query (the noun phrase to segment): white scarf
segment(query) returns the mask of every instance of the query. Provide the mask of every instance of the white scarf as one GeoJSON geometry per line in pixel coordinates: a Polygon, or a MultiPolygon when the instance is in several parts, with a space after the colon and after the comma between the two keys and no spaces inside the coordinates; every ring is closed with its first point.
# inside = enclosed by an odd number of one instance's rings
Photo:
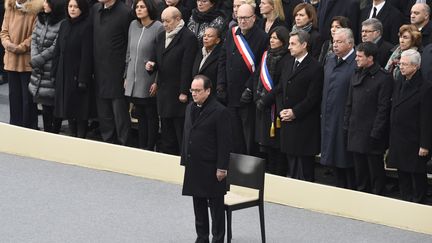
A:
{"type": "Polygon", "coordinates": [[[185,22],[181,19],[179,23],[175,29],[168,33],[167,31],[165,36],[165,48],[167,48],[171,42],[178,33],[184,26],[185,22]]]}

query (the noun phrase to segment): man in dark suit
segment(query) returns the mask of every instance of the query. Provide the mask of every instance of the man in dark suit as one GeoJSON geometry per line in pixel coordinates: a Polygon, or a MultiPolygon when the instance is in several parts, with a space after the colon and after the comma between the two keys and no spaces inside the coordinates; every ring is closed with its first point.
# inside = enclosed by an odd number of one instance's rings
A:
{"type": "Polygon", "coordinates": [[[390,111],[393,80],[390,74],[377,64],[374,60],[378,52],[378,46],[371,42],[363,42],[356,47],[356,60],[358,68],[351,79],[351,85],[349,91],[344,120],[344,129],[347,136],[347,150],[353,153],[353,157],[357,186],[357,190],[382,195],[385,188],[385,175],[383,157],[385,151],[387,147],[390,111]]]}
{"type": "Polygon", "coordinates": [[[283,70],[277,87],[268,94],[263,100],[263,104],[271,104],[275,98],[281,102],[279,113],[281,120],[280,140],[281,144],[281,151],[287,155],[289,177],[309,181],[314,181],[314,171],[315,157],[320,151],[320,107],[322,94],[323,76],[323,67],[312,56],[308,51],[309,34],[302,30],[290,32],[289,48],[292,58],[285,59],[284,67],[287,67],[283,70]]]}
{"type": "Polygon", "coordinates": [[[165,30],[159,35],[156,50],[156,68],[158,71],[158,87],[157,102],[158,110],[161,120],[161,151],[170,154],[179,154],[181,145],[183,130],[185,109],[188,101],[188,91],[192,78],[192,67],[198,46],[197,40],[194,34],[185,25],[180,12],[176,7],[167,7],[162,14],[162,20],[165,30]]]}
{"type": "Polygon", "coordinates": [[[418,3],[413,5],[411,9],[411,24],[415,25],[421,33],[422,35],[422,43],[423,47],[424,47],[431,42],[432,32],[432,23],[430,20],[430,7],[425,3],[418,3]]]}
{"type": "Polygon", "coordinates": [[[212,242],[224,242],[225,227],[224,200],[224,196],[226,193],[226,178],[229,161],[229,155],[231,148],[231,131],[230,122],[226,120],[229,116],[227,109],[216,100],[211,93],[212,85],[210,80],[205,75],[196,75],[192,83],[190,91],[192,94],[193,101],[187,106],[185,119],[183,143],[181,155],[181,165],[185,166],[183,188],[182,195],[193,196],[193,201],[197,238],[195,242],[209,242],[209,228],[208,207],[210,207],[212,222],[212,233],[213,237],[212,242]]]}
{"type": "MultiPolygon", "coordinates": [[[[221,34],[220,30],[214,27],[209,27],[205,29],[203,37],[203,45],[204,45],[202,49],[197,51],[197,55],[196,55],[192,71],[193,76],[200,74],[207,76],[212,82],[212,86],[216,88],[218,65],[218,60],[220,52],[221,46],[220,44],[221,40],[221,34]]],[[[212,92],[215,93],[215,89],[212,89],[212,92]]]]}
{"type": "Polygon", "coordinates": [[[372,18],[366,20],[362,22],[361,31],[361,38],[362,42],[372,42],[378,45],[378,52],[373,62],[378,64],[382,67],[385,67],[392,53],[392,49],[394,45],[386,41],[382,37],[383,27],[381,22],[378,19],[372,18]]]}
{"type": "Polygon", "coordinates": [[[431,158],[432,140],[432,87],[430,82],[423,80],[422,75],[419,70],[421,59],[420,54],[416,51],[411,49],[402,52],[399,65],[404,79],[396,81],[393,91],[390,126],[390,141],[387,166],[397,168],[398,174],[400,192],[403,199],[409,201],[420,203],[425,202],[427,185],[426,162],[431,158]]]}
{"type": "Polygon", "coordinates": [[[130,8],[125,5],[122,1],[118,0],[111,1],[107,0],[101,0],[93,6],[93,20],[94,66],[94,70],[96,85],[96,101],[98,117],[100,125],[100,130],[103,141],[113,143],[118,143],[125,145],[128,143],[129,133],[131,123],[128,111],[128,105],[124,96],[124,78],[125,62],[128,40],[129,23],[134,19],[130,8]]]}
{"type": "Polygon", "coordinates": [[[360,17],[360,23],[366,20],[371,18],[375,18],[381,21],[383,27],[383,31],[381,34],[383,39],[395,45],[399,43],[399,39],[398,35],[400,26],[403,24],[403,17],[401,12],[393,6],[392,6],[390,2],[383,0],[373,0],[372,4],[367,5],[361,12],[360,17]]]}
{"type": "Polygon", "coordinates": [[[256,17],[254,13],[254,8],[248,4],[244,4],[239,7],[237,13],[238,27],[234,27],[227,31],[226,40],[222,48],[219,61],[217,89],[218,97],[225,100],[232,118],[233,126],[233,135],[235,143],[234,147],[234,151],[239,153],[252,154],[255,150],[254,131],[255,127],[254,123],[255,119],[255,106],[252,101],[254,81],[254,69],[259,67],[260,58],[268,44],[268,35],[255,24],[256,17]]]}
{"type": "MultiPolygon", "coordinates": [[[[359,1],[355,0],[321,0],[319,4],[318,13],[318,27],[320,35],[323,41],[330,39],[330,29],[333,16],[344,16],[350,19],[351,24],[353,33],[354,33],[358,33],[359,22],[360,14],[360,6],[359,1]]],[[[356,34],[355,37],[359,36],[356,34]]]]}

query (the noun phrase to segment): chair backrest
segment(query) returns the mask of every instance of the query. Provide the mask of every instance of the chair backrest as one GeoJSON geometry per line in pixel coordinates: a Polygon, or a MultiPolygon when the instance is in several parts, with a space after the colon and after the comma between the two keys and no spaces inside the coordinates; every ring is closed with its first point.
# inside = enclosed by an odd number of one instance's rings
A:
{"type": "Polygon", "coordinates": [[[256,189],[261,191],[264,189],[265,167],[265,161],[264,159],[247,155],[231,153],[230,155],[229,168],[228,172],[227,181],[228,185],[236,185],[256,189]]]}

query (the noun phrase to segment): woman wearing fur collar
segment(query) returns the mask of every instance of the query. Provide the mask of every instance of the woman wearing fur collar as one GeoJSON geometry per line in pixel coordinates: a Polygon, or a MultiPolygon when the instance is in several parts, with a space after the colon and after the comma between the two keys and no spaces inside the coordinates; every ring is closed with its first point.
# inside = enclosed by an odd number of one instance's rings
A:
{"type": "Polygon", "coordinates": [[[4,63],[4,69],[8,72],[9,88],[10,116],[10,124],[15,125],[37,129],[37,111],[36,104],[33,103],[32,96],[28,90],[28,86],[31,72],[30,61],[30,51],[31,35],[34,27],[36,15],[42,8],[43,0],[5,0],[5,11],[4,18],[0,35],[2,44],[5,48],[4,63]]]}

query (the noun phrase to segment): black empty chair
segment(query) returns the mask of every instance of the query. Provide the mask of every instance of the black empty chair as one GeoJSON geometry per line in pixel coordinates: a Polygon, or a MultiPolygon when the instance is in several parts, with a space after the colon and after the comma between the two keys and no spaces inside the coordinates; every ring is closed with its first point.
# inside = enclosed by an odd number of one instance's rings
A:
{"type": "Polygon", "coordinates": [[[229,190],[225,196],[225,207],[227,218],[227,241],[231,243],[232,233],[232,211],[251,207],[258,206],[259,210],[261,232],[262,242],[265,242],[264,208],[264,190],[265,168],[265,160],[263,159],[251,156],[231,153],[227,178],[227,183],[230,190],[229,190]],[[254,193],[244,192],[244,188],[254,189],[254,193]],[[240,189],[235,191],[233,186],[239,186],[240,189]]]}

